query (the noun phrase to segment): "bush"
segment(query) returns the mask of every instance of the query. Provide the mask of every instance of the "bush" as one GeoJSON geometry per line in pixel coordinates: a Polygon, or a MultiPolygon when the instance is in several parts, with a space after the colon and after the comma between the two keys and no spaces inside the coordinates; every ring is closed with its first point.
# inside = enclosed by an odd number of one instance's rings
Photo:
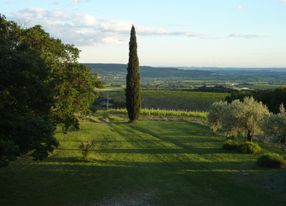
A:
{"type": "Polygon", "coordinates": [[[91,142],[82,142],[79,148],[80,148],[80,149],[82,153],[83,159],[84,161],[88,161],[88,156],[90,152],[94,147],[95,146],[95,142],[93,141],[91,142]]]}
{"type": "Polygon", "coordinates": [[[257,160],[257,164],[261,167],[272,168],[285,168],[286,166],[286,161],[284,157],[280,155],[275,153],[270,153],[262,156],[257,160]]]}
{"type": "Polygon", "coordinates": [[[18,154],[19,149],[18,146],[15,145],[13,141],[6,140],[0,139],[0,167],[9,165],[8,164],[8,161],[11,161],[16,160],[16,157],[18,154]]]}
{"type": "Polygon", "coordinates": [[[225,141],[222,147],[224,150],[231,151],[238,151],[239,146],[240,146],[238,142],[234,140],[230,139],[229,139],[225,141]]]}
{"type": "Polygon", "coordinates": [[[252,142],[247,141],[244,143],[240,144],[238,149],[239,151],[239,152],[247,154],[257,154],[261,152],[262,151],[261,147],[257,144],[252,142]]]}

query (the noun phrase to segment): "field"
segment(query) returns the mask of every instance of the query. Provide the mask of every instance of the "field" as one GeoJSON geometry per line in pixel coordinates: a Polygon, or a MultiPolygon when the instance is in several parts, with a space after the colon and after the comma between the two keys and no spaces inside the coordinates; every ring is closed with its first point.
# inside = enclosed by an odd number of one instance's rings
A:
{"type": "MultiPolygon", "coordinates": [[[[36,162],[24,158],[20,161],[13,162],[7,167],[0,169],[0,205],[19,206],[27,205],[32,206],[69,205],[74,206],[83,205],[196,205],[228,206],[233,205],[286,206],[286,177],[285,170],[277,170],[261,169],[256,166],[256,155],[247,155],[223,152],[221,148],[224,138],[212,136],[206,126],[188,122],[153,121],[145,120],[130,124],[118,117],[113,117],[97,123],[88,121],[81,121],[81,130],[66,135],[58,131],[56,135],[61,145],[46,161],[36,162]],[[90,140],[96,140],[96,147],[90,156],[90,161],[86,162],[81,159],[80,142],[90,140]]],[[[263,144],[264,151],[270,150],[270,146],[263,144]]],[[[272,147],[271,151],[281,152],[279,148],[272,147]]]]}
{"type": "MultiPolygon", "coordinates": [[[[274,88],[286,85],[286,69],[284,68],[277,69],[273,68],[222,68],[208,67],[204,68],[196,67],[185,68],[169,67],[157,67],[141,66],[141,84],[143,89],[192,89],[206,85],[210,86],[223,85],[228,87],[234,84],[236,89],[240,89],[246,87],[252,89],[267,89],[274,88]]],[[[101,76],[103,81],[110,85],[117,86],[125,85],[126,73],[127,64],[86,64],[101,76]]]]}
{"type": "Polygon", "coordinates": [[[155,91],[157,90],[147,90],[143,92],[143,99],[142,104],[144,108],[153,108],[182,110],[201,111],[208,111],[211,105],[216,101],[223,100],[229,94],[225,93],[217,93],[203,92],[181,91],[161,90],[155,91]]]}
{"type": "MultiPolygon", "coordinates": [[[[140,115],[144,117],[149,116],[153,117],[151,116],[169,117],[190,117],[206,119],[207,117],[207,112],[196,112],[188,111],[170,110],[152,109],[141,109],[140,111],[140,115]]],[[[125,109],[110,109],[102,112],[106,112],[116,114],[121,114],[126,116],[127,114],[127,110],[125,109]]]]}
{"type": "MultiPolygon", "coordinates": [[[[183,91],[173,90],[142,90],[142,107],[149,109],[151,108],[156,109],[179,110],[198,111],[208,111],[211,105],[216,101],[224,100],[228,93],[206,92],[183,91]]],[[[124,91],[114,90],[116,91],[101,91],[100,96],[95,105],[105,105],[100,108],[106,108],[106,100],[108,96],[109,102],[111,108],[120,108],[125,107],[125,96],[124,91]]]]}

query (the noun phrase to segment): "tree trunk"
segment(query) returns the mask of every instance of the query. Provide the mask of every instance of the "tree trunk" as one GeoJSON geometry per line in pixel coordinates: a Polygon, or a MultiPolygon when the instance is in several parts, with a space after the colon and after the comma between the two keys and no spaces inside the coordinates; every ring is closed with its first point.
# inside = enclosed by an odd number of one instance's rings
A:
{"type": "Polygon", "coordinates": [[[248,141],[252,142],[252,138],[253,136],[251,131],[249,130],[247,130],[247,141],[248,141]]]}
{"type": "Polygon", "coordinates": [[[281,144],[284,145],[285,145],[286,141],[286,137],[282,137],[280,141],[281,144]]]}

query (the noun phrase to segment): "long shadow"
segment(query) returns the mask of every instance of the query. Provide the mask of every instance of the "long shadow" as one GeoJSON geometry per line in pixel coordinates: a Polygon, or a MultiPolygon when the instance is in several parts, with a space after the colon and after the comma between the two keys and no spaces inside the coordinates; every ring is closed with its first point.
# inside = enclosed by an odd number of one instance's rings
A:
{"type": "MultiPolygon", "coordinates": [[[[93,203],[100,203],[102,199],[133,192],[137,193],[155,190],[156,198],[162,199],[159,205],[165,205],[164,199],[168,199],[171,203],[167,205],[182,205],[182,202],[192,202],[194,197],[189,194],[194,193],[196,199],[205,200],[210,199],[216,202],[216,197],[226,199],[224,205],[233,205],[228,202],[229,198],[237,198],[236,192],[239,192],[239,196],[245,205],[253,204],[283,206],[279,202],[279,198],[266,199],[261,202],[261,195],[266,195],[268,191],[262,188],[259,191],[250,189],[247,180],[251,180],[251,177],[263,173],[271,174],[271,171],[265,170],[261,170],[255,166],[253,162],[197,162],[191,161],[182,163],[180,162],[171,162],[168,164],[161,163],[116,161],[104,161],[98,160],[90,163],[80,162],[76,162],[70,158],[53,158],[54,164],[50,160],[39,163],[30,164],[18,171],[14,171],[6,174],[0,177],[0,183],[4,182],[7,183],[0,186],[1,198],[4,196],[8,201],[1,205],[14,205],[7,202],[11,203],[16,198],[19,202],[17,205],[97,205],[93,203]],[[247,172],[249,176],[244,177],[240,171],[247,172]],[[245,195],[250,195],[251,199],[244,200],[245,195]],[[13,187],[17,181],[23,184],[16,184],[18,188],[13,187]],[[47,194],[55,199],[47,199],[47,194]],[[88,201],[87,204],[83,204],[83,201],[88,201]],[[7,181],[3,181],[4,177],[7,181]]],[[[210,202],[197,201],[198,204],[209,205],[210,202]]],[[[279,196],[284,201],[286,197],[279,196]]]]}
{"type": "MultiPolygon", "coordinates": [[[[146,148],[130,149],[112,148],[110,149],[97,149],[91,150],[92,152],[99,153],[108,153],[127,154],[187,154],[210,154],[225,153],[222,149],[218,148],[199,148],[185,149],[165,148],[146,148]]],[[[80,149],[74,148],[62,148],[57,150],[66,151],[80,151],[80,149]]]]}
{"type": "MultiPolygon", "coordinates": [[[[147,134],[157,139],[158,139],[157,145],[164,148],[160,148],[132,149],[118,149],[102,150],[97,152],[104,153],[130,153],[153,154],[205,154],[224,153],[222,149],[214,147],[210,148],[194,147],[187,143],[194,142],[208,142],[207,140],[201,141],[196,138],[190,138],[189,137],[190,141],[182,140],[169,137],[165,136],[163,137],[156,133],[147,129],[137,126],[133,124],[124,124],[124,131],[128,131],[128,135],[124,134],[121,130],[115,127],[117,126],[121,126],[121,123],[116,122],[109,125],[118,133],[118,134],[126,138],[128,138],[128,142],[133,143],[134,146],[142,148],[146,147],[143,141],[131,139],[127,136],[133,135],[138,138],[138,134],[134,132],[137,131],[144,134],[147,134]],[[166,147],[162,142],[167,142],[172,144],[182,149],[175,149],[166,147]]],[[[157,157],[161,159],[163,157],[157,156],[157,157]]],[[[212,142],[220,142],[218,140],[212,142]]],[[[201,125],[197,126],[205,127],[201,125]]],[[[197,131],[195,134],[198,135],[197,131]]]]}
{"type": "MultiPolygon", "coordinates": [[[[137,134],[133,128],[130,128],[130,126],[125,126],[128,124],[118,124],[120,123],[114,124],[112,123],[109,125],[112,129],[113,127],[114,132],[118,133],[119,135],[127,140],[127,142],[131,144],[135,147],[144,148],[146,146],[145,142],[141,140],[144,140],[144,137],[142,137],[138,134],[137,134]],[[116,127],[116,126],[120,126],[123,125],[124,127],[124,131],[128,133],[127,134],[121,131],[121,129],[116,127]],[[133,137],[130,137],[131,136],[133,137]]],[[[160,140],[152,142],[155,143],[153,144],[159,146],[163,146],[160,140]]]]}
{"type": "Polygon", "coordinates": [[[117,167],[137,168],[143,168],[151,171],[155,169],[161,168],[163,173],[178,171],[186,171],[191,170],[194,172],[207,171],[212,172],[212,170],[218,170],[216,172],[233,172],[233,170],[254,171],[266,171],[257,166],[255,161],[251,161],[235,162],[231,161],[215,162],[214,161],[210,162],[194,161],[191,158],[182,162],[176,161],[177,162],[171,161],[167,162],[151,162],[129,161],[107,160],[94,160],[86,162],[77,158],[65,157],[56,157],[54,158],[50,158],[40,163],[34,163],[51,168],[68,168],[76,171],[78,167],[86,167],[91,169],[105,168],[109,168],[112,170],[113,167],[117,167]],[[47,165],[44,163],[49,163],[47,165]]]}
{"type": "Polygon", "coordinates": [[[162,141],[165,141],[175,145],[181,148],[186,150],[190,150],[190,152],[193,148],[194,150],[194,147],[192,147],[189,145],[187,145],[178,139],[173,139],[175,138],[165,136],[163,137],[154,132],[144,128],[133,125],[130,125],[131,128],[135,130],[140,131],[140,132],[148,134],[162,141]]]}

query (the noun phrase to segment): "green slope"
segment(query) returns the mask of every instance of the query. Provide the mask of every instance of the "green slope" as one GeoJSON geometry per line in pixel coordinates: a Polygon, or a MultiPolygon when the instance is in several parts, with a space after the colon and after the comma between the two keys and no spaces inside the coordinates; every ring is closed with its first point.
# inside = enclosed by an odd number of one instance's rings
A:
{"type": "MultiPolygon", "coordinates": [[[[224,153],[221,149],[223,137],[213,137],[205,126],[186,122],[150,121],[140,121],[131,125],[123,121],[95,123],[83,121],[81,131],[66,134],[56,133],[61,145],[50,158],[42,162],[34,162],[29,160],[12,162],[8,167],[0,169],[0,205],[97,205],[211,205],[215,206],[232,205],[270,205],[281,206],[286,204],[286,177],[285,170],[269,170],[261,169],[256,166],[256,156],[231,153],[224,153]],[[80,141],[96,140],[96,148],[90,156],[91,162],[81,162],[81,153],[78,149],[80,141]]],[[[263,148],[269,151],[269,146],[263,148]]]]}

